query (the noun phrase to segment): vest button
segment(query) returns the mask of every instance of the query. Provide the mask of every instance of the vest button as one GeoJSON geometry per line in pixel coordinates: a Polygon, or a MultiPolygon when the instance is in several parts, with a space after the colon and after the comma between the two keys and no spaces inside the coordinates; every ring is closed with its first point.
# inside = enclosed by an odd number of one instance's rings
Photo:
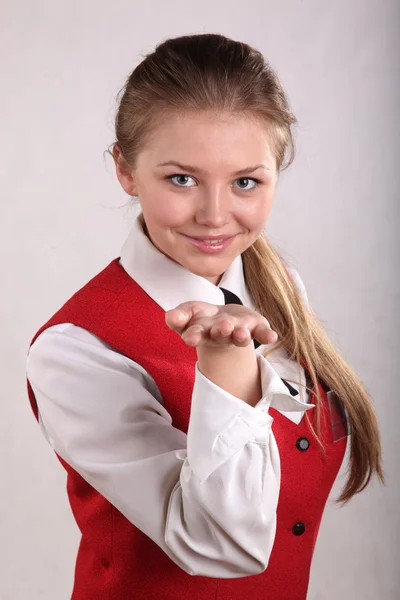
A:
{"type": "Polygon", "coordinates": [[[302,437],[298,439],[296,443],[297,448],[301,451],[305,451],[309,448],[310,444],[309,440],[307,439],[308,438],[302,437]]]}
{"type": "Polygon", "coordinates": [[[305,531],[305,524],[302,522],[298,522],[292,527],[292,531],[294,535],[298,536],[302,535],[305,531]]]}

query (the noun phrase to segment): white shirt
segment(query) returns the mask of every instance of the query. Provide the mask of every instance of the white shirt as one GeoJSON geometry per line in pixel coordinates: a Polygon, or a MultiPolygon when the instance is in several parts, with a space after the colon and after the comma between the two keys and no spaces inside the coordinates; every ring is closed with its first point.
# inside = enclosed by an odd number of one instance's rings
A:
{"type": "MultiPolygon", "coordinates": [[[[68,323],[47,328],[33,344],[28,355],[27,375],[37,401],[42,432],[55,451],[136,526],[160,546],[174,562],[189,574],[223,578],[235,578],[263,572],[267,567],[276,532],[276,513],[280,484],[280,461],[278,448],[271,427],[274,418],[267,411],[271,405],[287,417],[298,424],[305,411],[312,407],[304,390],[305,382],[304,370],[293,361],[282,350],[273,352],[266,361],[262,354],[268,346],[262,344],[256,350],[262,383],[262,397],[254,408],[203,377],[196,364],[188,435],[173,426],[155,381],[141,365],[120,354],[90,332],[68,323]],[[280,377],[298,381],[299,396],[292,396],[280,377]]],[[[187,300],[199,300],[220,305],[224,304],[223,292],[209,281],[190,272],[161,253],[146,237],[137,218],[133,229],[122,249],[120,263],[127,273],[166,311],[187,300]]],[[[246,306],[254,309],[243,275],[242,259],[240,254],[225,272],[219,285],[236,294],[246,306]]],[[[297,272],[292,268],[290,272],[307,302],[306,292],[297,272]]]]}

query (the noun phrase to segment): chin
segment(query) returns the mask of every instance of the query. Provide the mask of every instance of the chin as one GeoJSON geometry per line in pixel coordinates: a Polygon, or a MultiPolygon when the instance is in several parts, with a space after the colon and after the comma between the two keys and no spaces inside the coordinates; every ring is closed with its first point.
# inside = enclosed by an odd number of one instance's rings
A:
{"type": "Polygon", "coordinates": [[[204,265],[200,265],[189,261],[187,262],[180,263],[181,265],[196,275],[206,278],[206,279],[217,278],[221,277],[225,271],[230,265],[231,261],[224,261],[224,263],[213,269],[204,265]]]}

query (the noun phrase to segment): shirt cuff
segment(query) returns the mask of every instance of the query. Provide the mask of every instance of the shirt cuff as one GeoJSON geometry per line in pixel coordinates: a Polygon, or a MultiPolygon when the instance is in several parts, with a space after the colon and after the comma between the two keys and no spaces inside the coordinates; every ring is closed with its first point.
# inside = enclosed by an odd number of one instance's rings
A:
{"type": "Polygon", "coordinates": [[[192,471],[203,481],[249,441],[265,443],[268,437],[273,419],[268,413],[267,405],[260,406],[256,409],[215,384],[201,373],[196,362],[195,371],[195,379],[192,396],[191,411],[187,437],[187,455],[192,471]]]}
{"type": "Polygon", "coordinates": [[[196,362],[195,371],[195,379],[192,396],[191,412],[187,437],[187,455],[192,471],[203,481],[232,456],[249,442],[267,444],[270,435],[273,418],[268,411],[270,406],[285,411],[307,410],[315,406],[301,401],[292,396],[279,376],[263,355],[259,354],[257,358],[260,371],[262,388],[262,399],[253,407],[218,386],[202,374],[196,362]]]}
{"type": "Polygon", "coordinates": [[[280,411],[296,412],[301,411],[306,411],[315,407],[315,404],[307,403],[303,402],[296,397],[292,396],[280,377],[276,371],[268,361],[262,354],[258,354],[258,364],[261,377],[262,397],[254,408],[263,409],[268,410],[270,406],[280,411]]]}

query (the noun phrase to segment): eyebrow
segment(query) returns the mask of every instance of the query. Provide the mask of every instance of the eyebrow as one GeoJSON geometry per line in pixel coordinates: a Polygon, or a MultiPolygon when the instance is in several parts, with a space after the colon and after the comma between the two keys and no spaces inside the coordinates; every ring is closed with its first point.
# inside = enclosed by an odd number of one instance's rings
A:
{"type": "MultiPolygon", "coordinates": [[[[204,173],[204,171],[200,169],[190,165],[184,165],[178,162],[174,161],[168,161],[163,163],[156,165],[156,167],[170,166],[175,166],[184,171],[190,171],[196,173],[204,173]]],[[[269,167],[263,164],[259,164],[254,166],[250,166],[235,172],[231,175],[241,175],[250,173],[260,168],[269,170],[269,167]]]]}

